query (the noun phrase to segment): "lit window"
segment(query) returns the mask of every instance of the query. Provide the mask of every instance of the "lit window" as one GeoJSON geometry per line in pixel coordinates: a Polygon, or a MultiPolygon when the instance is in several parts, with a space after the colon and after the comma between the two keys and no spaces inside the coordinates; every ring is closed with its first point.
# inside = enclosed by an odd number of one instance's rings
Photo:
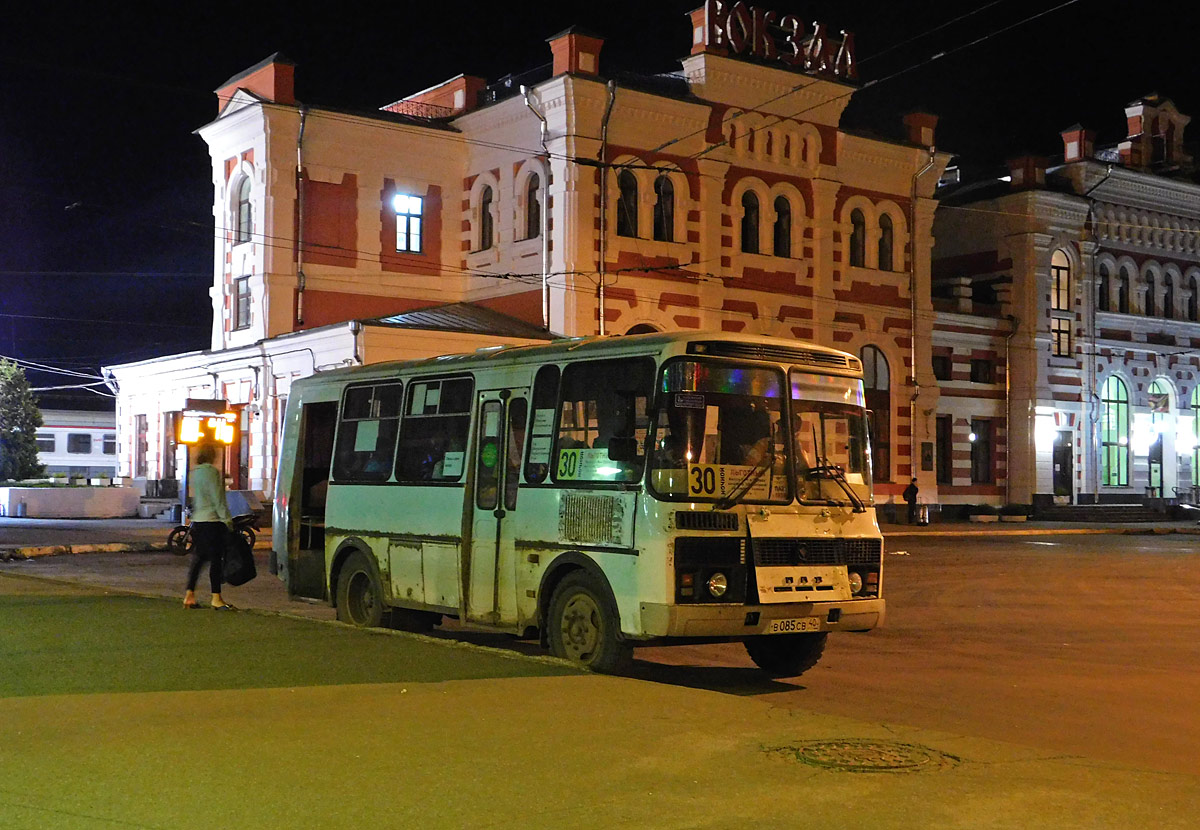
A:
{"type": "Polygon", "coordinates": [[[1051,354],[1058,357],[1069,357],[1073,355],[1072,344],[1072,323],[1070,319],[1055,316],[1051,321],[1051,354]]]}
{"type": "Polygon", "coordinates": [[[1101,481],[1104,486],[1119,486],[1124,487],[1129,485],[1129,438],[1130,434],[1128,389],[1121,379],[1111,375],[1105,382],[1101,391],[1101,481]]]}
{"type": "Polygon", "coordinates": [[[1052,256],[1051,267],[1051,310],[1067,312],[1071,310],[1071,294],[1069,262],[1065,254],[1061,251],[1055,251],[1052,256]]]}
{"type": "Polygon", "coordinates": [[[423,198],[406,194],[396,194],[393,198],[393,203],[396,219],[396,251],[418,253],[422,250],[421,246],[423,198]]]}

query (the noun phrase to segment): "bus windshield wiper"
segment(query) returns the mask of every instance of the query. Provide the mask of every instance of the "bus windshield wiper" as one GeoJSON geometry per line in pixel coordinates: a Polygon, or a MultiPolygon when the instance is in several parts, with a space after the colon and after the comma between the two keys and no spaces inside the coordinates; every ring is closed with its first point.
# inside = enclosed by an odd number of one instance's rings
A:
{"type": "MultiPolygon", "coordinates": [[[[761,478],[766,471],[773,468],[776,458],[776,448],[773,438],[769,445],[769,450],[757,464],[743,476],[727,496],[716,501],[713,509],[728,509],[736,505],[739,501],[761,478]]],[[[771,494],[768,490],[768,499],[771,494]]]]}
{"type": "Polygon", "coordinates": [[[849,483],[841,466],[829,463],[827,459],[820,459],[821,463],[817,466],[811,468],[806,472],[809,478],[827,478],[837,483],[850,499],[854,512],[858,513],[867,511],[865,504],[855,492],[849,483]]]}

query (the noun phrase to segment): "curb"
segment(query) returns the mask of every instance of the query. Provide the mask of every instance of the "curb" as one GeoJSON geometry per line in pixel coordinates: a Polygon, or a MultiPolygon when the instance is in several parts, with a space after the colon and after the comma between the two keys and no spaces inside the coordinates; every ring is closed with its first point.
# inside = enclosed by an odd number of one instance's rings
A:
{"type": "MultiPolygon", "coordinates": [[[[109,543],[18,547],[0,548],[0,561],[30,560],[49,556],[106,553],[133,553],[162,552],[167,550],[167,544],[163,542],[139,542],[137,543],[109,543]]],[[[269,551],[272,547],[268,541],[258,541],[253,550],[269,551]]]]}
{"type": "Polygon", "coordinates": [[[884,538],[904,537],[909,538],[929,537],[1018,536],[1068,535],[1168,535],[1172,534],[1191,535],[1200,535],[1200,527],[1149,527],[1052,528],[1031,528],[1011,529],[991,528],[984,530],[971,529],[920,531],[912,530],[882,531],[884,538]]]}

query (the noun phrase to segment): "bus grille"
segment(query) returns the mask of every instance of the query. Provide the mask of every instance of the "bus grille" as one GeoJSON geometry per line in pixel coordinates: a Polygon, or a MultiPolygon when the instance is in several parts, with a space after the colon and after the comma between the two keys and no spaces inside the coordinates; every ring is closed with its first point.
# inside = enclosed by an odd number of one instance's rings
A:
{"type": "Polygon", "coordinates": [[[854,371],[861,371],[861,361],[847,354],[839,352],[828,352],[792,347],[742,343],[717,342],[689,343],[688,353],[701,353],[722,357],[763,360],[817,367],[847,369],[854,371]]]}
{"type": "Polygon", "coordinates": [[[739,522],[738,514],[709,511],[676,511],[675,516],[676,527],[681,530],[722,531],[737,531],[739,522]]]}
{"type": "Polygon", "coordinates": [[[566,541],[605,544],[621,544],[624,513],[624,503],[614,496],[571,493],[562,493],[560,506],[559,529],[561,538],[566,541]]]}
{"type": "Polygon", "coordinates": [[[876,565],[880,563],[882,552],[882,541],[877,539],[837,539],[752,538],[751,542],[755,564],[762,566],[828,565],[876,565]]]}

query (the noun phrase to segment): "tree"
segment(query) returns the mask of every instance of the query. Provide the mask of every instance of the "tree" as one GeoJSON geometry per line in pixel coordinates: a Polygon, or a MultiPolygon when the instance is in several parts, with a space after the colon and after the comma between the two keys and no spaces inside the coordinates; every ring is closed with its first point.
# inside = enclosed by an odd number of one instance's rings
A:
{"type": "Polygon", "coordinates": [[[43,420],[23,371],[18,365],[0,357],[0,480],[16,480],[41,476],[44,469],[37,456],[36,430],[43,424],[43,420]]]}

